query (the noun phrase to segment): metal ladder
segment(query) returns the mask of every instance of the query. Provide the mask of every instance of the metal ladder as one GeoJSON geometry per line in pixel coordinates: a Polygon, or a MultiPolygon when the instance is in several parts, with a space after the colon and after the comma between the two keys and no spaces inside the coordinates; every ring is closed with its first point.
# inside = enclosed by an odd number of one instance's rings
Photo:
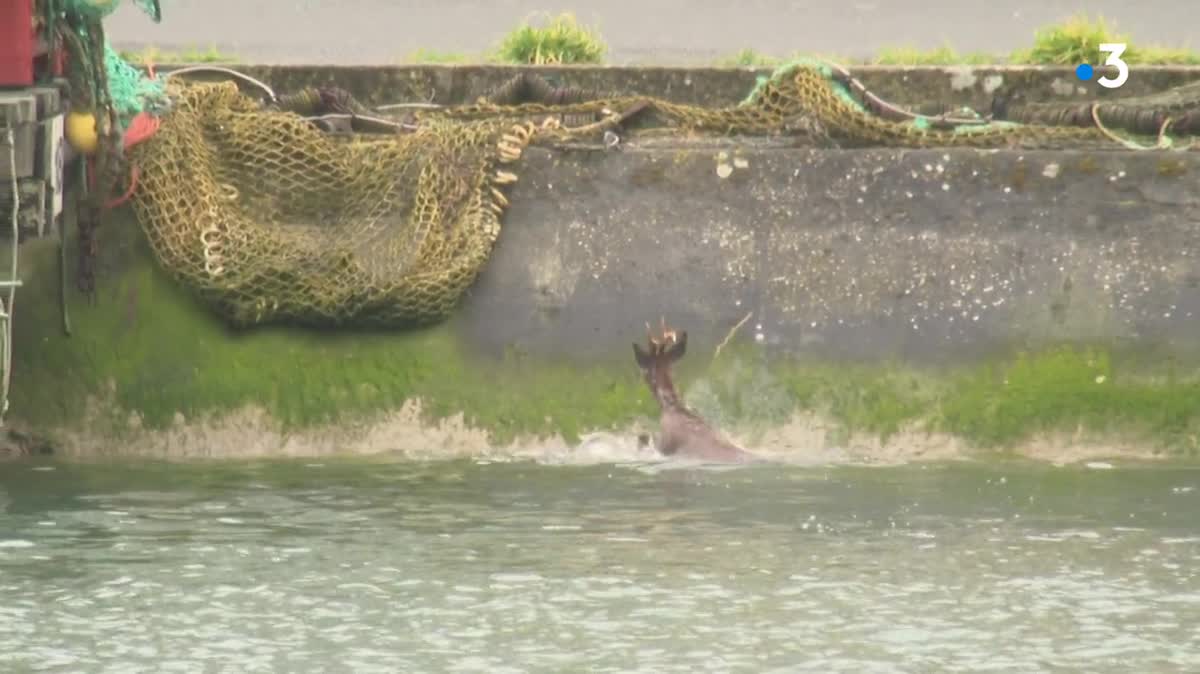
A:
{"type": "Polygon", "coordinates": [[[9,398],[12,358],[12,318],[16,289],[22,285],[18,275],[19,249],[19,223],[20,199],[16,161],[16,137],[12,127],[7,126],[3,128],[8,150],[8,159],[11,171],[12,207],[11,219],[12,235],[12,254],[11,267],[6,277],[0,276],[0,370],[2,374],[0,381],[0,426],[2,426],[9,407],[9,398]]]}

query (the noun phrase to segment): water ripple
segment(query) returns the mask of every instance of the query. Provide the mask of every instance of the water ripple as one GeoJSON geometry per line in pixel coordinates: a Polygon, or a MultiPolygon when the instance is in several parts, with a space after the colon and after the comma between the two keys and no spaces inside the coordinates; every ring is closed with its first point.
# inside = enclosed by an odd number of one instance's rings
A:
{"type": "Polygon", "coordinates": [[[7,625],[0,660],[13,671],[132,671],[773,672],[1040,671],[1057,668],[1097,672],[1176,671],[1200,668],[1200,526],[1194,520],[1200,493],[1179,490],[1179,472],[1129,480],[1120,469],[1054,474],[1068,485],[1050,491],[1045,473],[963,467],[936,469],[793,469],[756,472],[529,465],[342,465],[332,462],[185,474],[75,475],[65,470],[39,473],[39,484],[0,480],[9,501],[0,520],[0,624],[7,625]],[[1094,481],[1124,480],[1122,489],[1099,488],[1094,481]]]}

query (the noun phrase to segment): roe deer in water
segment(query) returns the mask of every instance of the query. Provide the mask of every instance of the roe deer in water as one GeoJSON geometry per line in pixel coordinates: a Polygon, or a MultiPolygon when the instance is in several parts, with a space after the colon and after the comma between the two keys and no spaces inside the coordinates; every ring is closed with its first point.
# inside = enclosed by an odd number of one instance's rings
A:
{"type": "Polygon", "coordinates": [[[757,461],[757,457],[734,445],[719,434],[697,414],[685,406],[679,399],[670,374],[670,365],[685,355],[687,340],[687,332],[668,329],[663,319],[660,337],[655,338],[647,324],[647,346],[644,350],[638,343],[633,344],[636,361],[642,372],[646,382],[660,407],[661,413],[660,421],[661,431],[657,446],[659,452],[664,455],[691,458],[708,462],[741,463],[757,461]]]}

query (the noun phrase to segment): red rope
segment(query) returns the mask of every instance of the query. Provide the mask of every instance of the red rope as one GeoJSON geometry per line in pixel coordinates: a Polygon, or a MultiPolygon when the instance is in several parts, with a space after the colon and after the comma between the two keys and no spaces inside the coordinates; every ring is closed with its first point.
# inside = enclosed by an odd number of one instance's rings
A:
{"type": "MultiPolygon", "coordinates": [[[[150,138],[156,133],[160,126],[160,119],[143,112],[133,118],[125,133],[123,143],[125,150],[150,138]]],[[[104,203],[105,210],[110,210],[118,207],[130,199],[137,187],[141,171],[137,165],[132,165],[130,172],[130,182],[125,192],[119,196],[104,203]]],[[[88,165],[89,187],[95,189],[95,156],[90,156],[86,158],[88,165]]]]}
{"type": "Polygon", "coordinates": [[[137,188],[140,171],[138,166],[132,165],[130,173],[130,183],[126,191],[120,196],[105,203],[104,208],[110,210],[118,207],[130,199],[137,188]]]}
{"type": "Polygon", "coordinates": [[[133,118],[125,132],[124,139],[124,148],[128,149],[133,146],[150,138],[158,131],[161,122],[159,118],[145,112],[141,112],[133,118]]]}

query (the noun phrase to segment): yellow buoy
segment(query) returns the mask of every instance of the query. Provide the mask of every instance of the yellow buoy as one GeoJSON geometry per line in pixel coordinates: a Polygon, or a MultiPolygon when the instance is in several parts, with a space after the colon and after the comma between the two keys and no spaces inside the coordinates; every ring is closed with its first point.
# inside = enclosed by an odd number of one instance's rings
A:
{"type": "Polygon", "coordinates": [[[85,155],[91,155],[96,151],[98,144],[98,133],[96,127],[96,118],[91,112],[70,112],[65,119],[64,131],[67,141],[79,152],[85,155]]]}

